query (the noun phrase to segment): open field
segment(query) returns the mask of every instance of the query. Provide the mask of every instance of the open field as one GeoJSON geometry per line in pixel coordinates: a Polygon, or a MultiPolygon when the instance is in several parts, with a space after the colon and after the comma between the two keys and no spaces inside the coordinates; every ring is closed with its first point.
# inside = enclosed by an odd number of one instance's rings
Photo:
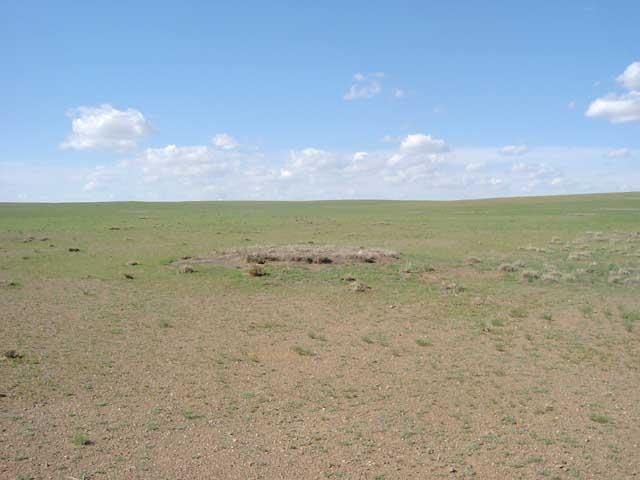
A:
{"type": "Polygon", "coordinates": [[[64,204],[56,205],[0,204],[0,472],[1,479],[257,479],[340,478],[351,479],[476,478],[622,479],[640,477],[640,193],[455,202],[169,203],[64,204]],[[398,253],[368,259],[373,250],[398,253]]]}

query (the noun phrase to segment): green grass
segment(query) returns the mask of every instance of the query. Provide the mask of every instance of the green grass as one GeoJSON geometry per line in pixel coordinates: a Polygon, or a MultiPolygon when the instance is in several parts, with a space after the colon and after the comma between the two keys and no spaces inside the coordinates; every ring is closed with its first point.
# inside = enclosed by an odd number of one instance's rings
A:
{"type": "Polygon", "coordinates": [[[312,350],[299,346],[295,346],[291,349],[300,356],[314,356],[316,355],[312,350]]]}
{"type": "Polygon", "coordinates": [[[591,414],[589,418],[594,422],[601,424],[607,424],[611,422],[610,418],[608,416],[601,414],[591,414]]]}
{"type": "Polygon", "coordinates": [[[87,446],[92,444],[92,442],[90,438],[84,434],[82,433],[76,433],[72,438],[72,443],[77,446],[87,446]]]}
{"type": "Polygon", "coordinates": [[[630,311],[622,313],[622,317],[625,329],[629,332],[633,332],[634,323],[640,321],[640,311],[630,311]]]}
{"type": "MultiPolygon", "coordinates": [[[[112,469],[104,477],[123,478],[147,448],[176,445],[176,454],[207,465],[207,456],[188,441],[207,437],[226,453],[218,457],[239,466],[238,475],[251,476],[244,461],[269,461],[261,448],[298,454],[326,453],[325,465],[301,462],[334,478],[357,476],[361,458],[376,460],[367,468],[369,478],[412,478],[417,474],[447,477],[450,464],[466,477],[465,462],[489,465],[496,478],[512,478],[515,464],[524,478],[547,469],[554,475],[572,476],[553,467],[556,458],[572,458],[573,467],[611,472],[611,478],[627,478],[634,453],[617,431],[633,431],[632,420],[638,416],[636,389],[623,388],[637,366],[640,305],[634,280],[638,266],[640,218],[640,193],[449,202],[204,202],[200,203],[0,204],[0,298],[3,344],[0,354],[14,348],[24,359],[3,358],[0,365],[8,424],[0,460],[28,457],[52,463],[51,456],[79,445],[59,474],[77,477],[84,465],[96,465],[110,455],[112,469]],[[268,264],[268,277],[250,278],[246,266],[198,265],[198,275],[179,275],[169,263],[184,256],[208,256],[228,249],[311,242],[320,245],[390,248],[401,253],[399,261],[373,264],[305,265],[268,264]],[[365,293],[354,293],[342,277],[349,274],[373,288],[365,293]],[[416,460],[382,467],[380,453],[416,460]],[[586,231],[607,231],[608,242],[585,241],[586,231]],[[34,419],[50,415],[51,432],[42,436],[34,419]],[[568,261],[569,255],[585,248],[592,253],[589,259],[568,261]],[[584,411],[585,395],[600,399],[601,406],[584,411]],[[499,272],[498,265],[524,263],[517,272],[499,272]],[[456,295],[442,290],[450,282],[466,287],[456,295]],[[540,279],[522,281],[524,269],[540,272],[540,279]],[[28,236],[51,239],[44,244],[22,242],[28,236]],[[562,415],[571,431],[563,433],[555,417],[562,415]],[[483,259],[471,268],[463,262],[469,255],[483,259]],[[482,440],[490,429],[501,442],[482,440]],[[138,452],[128,457],[115,460],[123,451],[138,452]],[[347,422],[351,433],[336,436],[347,422]],[[135,273],[135,281],[123,279],[126,271],[135,273]],[[130,259],[141,262],[134,269],[125,265],[130,259]],[[547,438],[533,438],[533,432],[546,432],[547,438]],[[104,440],[123,437],[123,445],[104,440]],[[614,443],[618,453],[601,448],[614,443]],[[341,465],[339,458],[355,460],[341,465]]],[[[145,478],[162,478],[162,471],[141,472],[145,478]]],[[[289,474],[272,464],[267,470],[276,476],[289,474]]],[[[284,469],[300,463],[291,455],[284,469]]],[[[203,475],[192,465],[191,476],[203,475]]]]}

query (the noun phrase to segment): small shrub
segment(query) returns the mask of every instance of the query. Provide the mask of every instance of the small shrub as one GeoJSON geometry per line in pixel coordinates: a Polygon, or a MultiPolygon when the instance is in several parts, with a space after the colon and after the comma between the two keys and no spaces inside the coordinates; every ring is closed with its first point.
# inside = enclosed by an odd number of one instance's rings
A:
{"type": "Polygon", "coordinates": [[[325,342],[327,341],[327,339],[324,335],[314,332],[309,332],[308,334],[309,338],[313,339],[314,340],[325,342]]]}
{"type": "Polygon", "coordinates": [[[625,329],[629,332],[632,332],[635,321],[640,321],[640,311],[630,311],[628,312],[623,312],[622,317],[624,324],[625,329]]]}
{"type": "Polygon", "coordinates": [[[418,338],[417,340],[416,338],[416,343],[418,346],[425,347],[432,346],[433,344],[431,340],[424,338],[418,338]]]}
{"type": "Polygon", "coordinates": [[[192,420],[198,419],[203,417],[203,415],[197,413],[191,410],[187,410],[183,412],[183,415],[185,419],[192,420]]]}
{"type": "Polygon", "coordinates": [[[607,424],[610,423],[610,419],[605,415],[601,414],[593,414],[589,416],[591,420],[597,423],[603,424],[607,424]]]}
{"type": "Polygon", "coordinates": [[[248,268],[247,272],[249,276],[256,277],[261,277],[266,275],[266,273],[264,269],[261,265],[257,264],[253,264],[248,268]]]}
{"type": "Polygon", "coordinates": [[[505,321],[502,319],[498,318],[494,318],[493,320],[492,318],[492,325],[495,327],[502,327],[505,325],[505,321]]]}
{"type": "Polygon", "coordinates": [[[301,356],[314,356],[315,354],[314,352],[310,350],[300,346],[294,346],[292,350],[296,353],[301,356]]]}
{"type": "Polygon", "coordinates": [[[76,433],[72,439],[72,443],[77,446],[87,446],[92,444],[93,443],[90,439],[90,438],[85,435],[81,433],[76,433]]]}
{"type": "Polygon", "coordinates": [[[517,423],[516,419],[512,416],[504,416],[502,419],[502,423],[506,425],[514,425],[517,423]]]}

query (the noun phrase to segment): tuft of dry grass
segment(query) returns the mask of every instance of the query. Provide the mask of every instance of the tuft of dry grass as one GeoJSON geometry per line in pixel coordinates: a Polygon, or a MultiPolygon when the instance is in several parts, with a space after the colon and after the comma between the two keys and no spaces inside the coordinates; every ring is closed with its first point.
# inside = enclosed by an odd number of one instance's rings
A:
{"type": "Polygon", "coordinates": [[[253,264],[247,269],[247,273],[249,276],[256,277],[261,277],[266,275],[266,273],[263,267],[259,264],[253,264]]]}

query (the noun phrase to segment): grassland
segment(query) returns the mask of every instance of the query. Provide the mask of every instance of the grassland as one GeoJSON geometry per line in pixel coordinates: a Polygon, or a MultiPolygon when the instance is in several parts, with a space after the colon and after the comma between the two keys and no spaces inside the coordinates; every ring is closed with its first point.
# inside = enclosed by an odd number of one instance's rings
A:
{"type": "Polygon", "coordinates": [[[0,479],[342,478],[367,479],[448,478],[638,478],[640,468],[640,193],[454,202],[396,202],[226,203],[0,204],[0,452],[0,479]],[[184,273],[173,263],[185,257],[214,258],[226,251],[295,244],[389,249],[400,253],[400,258],[378,263],[308,265],[292,262],[268,262],[260,267],[266,275],[248,276],[246,266],[200,263],[184,273]]]}

